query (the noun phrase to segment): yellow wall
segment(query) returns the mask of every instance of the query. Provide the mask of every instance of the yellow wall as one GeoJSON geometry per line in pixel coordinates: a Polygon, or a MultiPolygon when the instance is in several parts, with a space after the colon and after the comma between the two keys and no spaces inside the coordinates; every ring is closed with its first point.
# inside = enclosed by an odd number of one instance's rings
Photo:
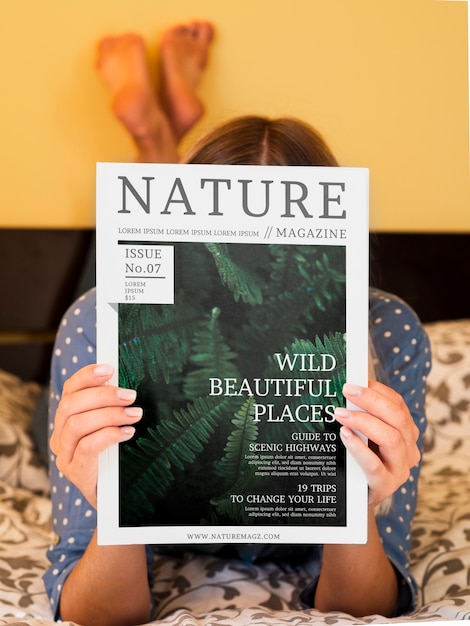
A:
{"type": "Polygon", "coordinates": [[[289,114],[307,119],[321,130],[344,165],[371,167],[371,227],[380,230],[417,231],[470,231],[470,203],[467,42],[467,3],[432,0],[292,0],[288,2],[266,0],[103,0],[2,0],[0,27],[1,88],[0,105],[0,132],[2,151],[0,226],[82,227],[94,224],[94,165],[97,160],[133,160],[133,148],[119,124],[109,115],[107,94],[93,68],[95,43],[102,34],[138,30],[147,38],[155,62],[158,38],[165,26],[179,21],[202,17],[212,19],[218,29],[210,66],[200,90],[208,106],[207,115],[192,134],[199,134],[215,122],[243,113],[289,114]]]}

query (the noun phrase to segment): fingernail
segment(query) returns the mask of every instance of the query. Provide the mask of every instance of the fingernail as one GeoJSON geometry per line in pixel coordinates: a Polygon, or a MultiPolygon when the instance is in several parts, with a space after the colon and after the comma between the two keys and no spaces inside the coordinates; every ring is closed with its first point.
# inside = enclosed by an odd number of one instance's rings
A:
{"type": "Polygon", "coordinates": [[[351,416],[351,412],[345,408],[339,407],[335,409],[334,413],[335,417],[337,416],[341,418],[348,418],[351,416]]]}
{"type": "Polygon", "coordinates": [[[129,438],[133,436],[135,432],[135,428],[134,428],[130,426],[124,426],[122,427],[121,428],[121,433],[129,438]]]}
{"type": "Polygon", "coordinates": [[[122,388],[118,388],[117,393],[117,395],[120,400],[127,401],[133,401],[137,398],[136,397],[137,394],[135,390],[131,389],[122,388]]]}
{"type": "Polygon", "coordinates": [[[100,364],[95,367],[93,371],[94,375],[99,376],[107,376],[112,375],[113,371],[113,367],[110,365],[104,364],[100,364]]]}
{"type": "Polygon", "coordinates": [[[340,434],[342,438],[347,439],[351,439],[353,436],[353,432],[348,428],[343,426],[340,430],[340,434]]]}
{"type": "Polygon", "coordinates": [[[141,418],[143,414],[143,411],[141,407],[126,407],[124,411],[125,415],[130,418],[141,418]]]}
{"type": "Polygon", "coordinates": [[[363,389],[359,386],[351,383],[345,383],[343,387],[343,393],[346,395],[355,396],[359,396],[362,390],[363,389]]]}

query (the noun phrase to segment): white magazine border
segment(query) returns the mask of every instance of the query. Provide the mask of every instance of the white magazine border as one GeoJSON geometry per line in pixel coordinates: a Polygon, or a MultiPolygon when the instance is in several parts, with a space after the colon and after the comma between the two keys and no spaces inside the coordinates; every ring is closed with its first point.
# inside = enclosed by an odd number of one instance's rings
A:
{"type": "MultiPolygon", "coordinates": [[[[163,205],[155,209],[155,218],[138,206],[132,210],[132,228],[128,228],[130,221],[128,213],[119,213],[122,201],[122,175],[134,180],[153,179],[162,185],[160,197],[167,198],[171,196],[170,181],[182,180],[189,197],[195,197],[197,207],[201,179],[246,180],[272,180],[274,184],[292,180],[318,185],[318,181],[328,181],[332,189],[344,182],[352,202],[341,205],[347,212],[347,219],[334,221],[334,228],[345,228],[347,232],[346,265],[347,315],[346,324],[348,357],[346,378],[350,382],[366,386],[368,373],[368,202],[369,172],[364,168],[286,167],[112,163],[98,163],[97,171],[97,361],[113,364],[117,372],[118,356],[118,293],[123,292],[120,285],[118,240],[139,241],[156,239],[154,235],[142,234],[151,220],[156,221],[163,205]],[[347,334],[354,321],[355,332],[347,334]]],[[[363,473],[348,453],[347,460],[346,484],[355,487],[347,489],[347,522],[344,527],[291,525],[217,526],[119,527],[119,505],[118,446],[114,445],[101,454],[99,461],[98,494],[98,542],[103,545],[122,544],[273,543],[290,544],[365,543],[367,535],[367,484],[363,473]]],[[[268,216],[256,219],[258,238],[246,238],[243,242],[286,243],[281,238],[275,239],[275,226],[279,224],[279,216],[272,218],[268,216]],[[262,239],[270,231],[270,240],[262,239]]],[[[233,230],[224,220],[224,230],[248,232],[253,229],[253,219],[235,212],[230,203],[223,204],[223,210],[234,211],[233,230]]],[[[307,240],[297,239],[295,244],[338,245],[338,240],[324,239],[307,240]]],[[[185,234],[177,236],[179,241],[211,241],[207,235],[199,238],[185,234]]],[[[197,229],[204,230],[210,217],[196,215],[197,229]]],[[[218,234],[212,241],[240,242],[239,238],[218,234]]],[[[316,227],[332,227],[332,220],[312,221],[316,227]]],[[[268,213],[275,213],[277,208],[274,198],[268,213]]],[[[164,235],[158,234],[158,241],[164,241],[164,235]]],[[[338,205],[332,201],[333,210],[338,210],[338,205]]],[[[168,241],[176,241],[175,236],[169,236],[168,241]]],[[[317,191],[324,194],[324,186],[317,191]]],[[[117,377],[111,383],[117,384],[117,377]]]]}

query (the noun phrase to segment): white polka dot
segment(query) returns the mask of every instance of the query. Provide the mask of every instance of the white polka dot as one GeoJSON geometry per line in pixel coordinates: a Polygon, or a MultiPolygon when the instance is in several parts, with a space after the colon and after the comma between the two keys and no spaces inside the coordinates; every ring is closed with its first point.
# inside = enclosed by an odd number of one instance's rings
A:
{"type": "Polygon", "coordinates": [[[93,515],[93,511],[88,509],[85,514],[85,518],[86,516],[87,518],[92,516],[93,515]]]}
{"type": "Polygon", "coordinates": [[[78,308],[74,309],[73,314],[76,316],[80,315],[81,311],[80,308],[76,307],[78,308]]]}
{"type": "Polygon", "coordinates": [[[83,328],[81,327],[77,327],[76,331],[78,334],[82,334],[83,332],[83,328]]]}
{"type": "Polygon", "coordinates": [[[395,314],[400,315],[402,313],[402,309],[398,308],[394,310],[395,314]]]}
{"type": "Polygon", "coordinates": [[[55,351],[55,355],[58,356],[60,356],[62,353],[61,349],[59,348],[58,347],[55,351]]]}
{"type": "Polygon", "coordinates": [[[67,541],[67,543],[72,544],[76,543],[75,542],[75,538],[72,536],[73,537],[69,537],[67,541]]]}
{"type": "Polygon", "coordinates": [[[388,338],[392,336],[390,335],[393,334],[389,331],[386,331],[384,334],[384,337],[388,338]]]}
{"type": "Polygon", "coordinates": [[[74,503],[77,507],[81,505],[82,504],[82,500],[81,498],[77,498],[74,503]]]}

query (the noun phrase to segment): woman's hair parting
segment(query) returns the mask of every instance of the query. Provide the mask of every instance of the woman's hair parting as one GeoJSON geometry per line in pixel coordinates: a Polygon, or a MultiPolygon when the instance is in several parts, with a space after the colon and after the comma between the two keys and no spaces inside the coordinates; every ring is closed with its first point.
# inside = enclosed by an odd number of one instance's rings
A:
{"type": "Polygon", "coordinates": [[[326,166],[338,166],[338,163],[326,143],[317,131],[305,123],[293,118],[280,118],[272,119],[261,116],[243,116],[217,126],[195,145],[186,159],[186,163],[211,164],[250,165],[326,166]]]}

